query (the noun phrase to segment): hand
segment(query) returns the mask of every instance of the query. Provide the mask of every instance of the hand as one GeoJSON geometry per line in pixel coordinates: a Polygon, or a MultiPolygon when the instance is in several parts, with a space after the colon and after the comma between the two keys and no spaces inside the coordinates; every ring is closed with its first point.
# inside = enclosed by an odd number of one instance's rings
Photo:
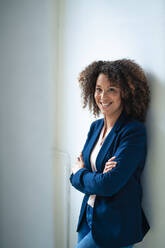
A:
{"type": "Polygon", "coordinates": [[[84,164],[82,152],[81,152],[79,157],[76,158],[76,161],[72,167],[71,172],[72,170],[73,175],[74,174],[79,170],[80,170],[80,169],[85,167],[84,164]]]}
{"type": "Polygon", "coordinates": [[[113,161],[116,157],[115,156],[111,158],[106,162],[105,167],[103,173],[103,174],[106,173],[111,170],[116,166],[117,162],[113,161]]]}

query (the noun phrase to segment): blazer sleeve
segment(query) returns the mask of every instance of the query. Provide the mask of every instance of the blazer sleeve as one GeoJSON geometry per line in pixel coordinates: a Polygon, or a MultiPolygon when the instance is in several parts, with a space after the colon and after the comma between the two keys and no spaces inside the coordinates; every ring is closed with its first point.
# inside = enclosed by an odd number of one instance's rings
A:
{"type": "Polygon", "coordinates": [[[84,168],[81,169],[74,174],[71,175],[70,179],[71,183],[76,189],[85,194],[95,194],[99,196],[111,196],[115,194],[127,183],[129,179],[133,174],[139,166],[144,166],[145,159],[146,155],[146,130],[144,124],[140,125],[137,125],[131,128],[127,128],[123,133],[121,137],[119,145],[114,155],[112,156],[116,156],[115,160],[117,163],[116,167],[106,173],[94,172],[90,172],[88,169],[84,168]]]}

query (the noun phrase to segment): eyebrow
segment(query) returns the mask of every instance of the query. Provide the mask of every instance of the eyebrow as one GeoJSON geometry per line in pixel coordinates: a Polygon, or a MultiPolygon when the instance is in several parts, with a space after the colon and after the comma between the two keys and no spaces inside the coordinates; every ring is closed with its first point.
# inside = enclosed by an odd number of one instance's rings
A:
{"type": "MultiPolygon", "coordinates": [[[[96,83],[96,87],[103,87],[101,85],[97,84],[96,83]]],[[[109,88],[114,87],[118,88],[116,87],[118,86],[113,85],[111,86],[109,86],[109,88]]]]}

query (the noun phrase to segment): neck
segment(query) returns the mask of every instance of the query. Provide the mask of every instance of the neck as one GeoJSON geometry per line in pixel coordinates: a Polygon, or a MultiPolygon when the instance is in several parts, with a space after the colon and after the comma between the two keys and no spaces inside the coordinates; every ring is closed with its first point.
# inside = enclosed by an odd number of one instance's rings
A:
{"type": "Polygon", "coordinates": [[[116,121],[120,115],[122,111],[121,111],[115,115],[112,116],[104,115],[104,125],[106,130],[108,130],[112,129],[116,121]]]}

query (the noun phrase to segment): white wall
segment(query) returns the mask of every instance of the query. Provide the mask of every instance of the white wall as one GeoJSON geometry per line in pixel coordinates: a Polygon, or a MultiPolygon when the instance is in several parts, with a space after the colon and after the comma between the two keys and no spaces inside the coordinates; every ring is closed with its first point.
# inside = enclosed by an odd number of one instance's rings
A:
{"type": "Polygon", "coordinates": [[[165,120],[164,108],[165,104],[164,92],[165,86],[164,64],[165,60],[164,33],[164,15],[165,4],[163,0],[116,1],[102,0],[33,0],[7,0],[0,3],[0,30],[1,70],[0,111],[1,115],[0,144],[0,248],[27,248],[34,247],[39,248],[66,247],[68,235],[65,225],[69,223],[66,210],[70,213],[69,248],[74,247],[77,238],[76,227],[82,198],[82,194],[70,187],[70,206],[67,200],[69,192],[65,179],[67,179],[68,168],[72,163],[83,147],[90,123],[94,119],[87,110],[81,108],[80,92],[77,81],[78,74],[87,64],[99,59],[110,60],[125,57],[135,59],[145,70],[150,80],[152,95],[152,101],[147,120],[149,148],[148,159],[142,180],[144,191],[143,205],[151,226],[151,230],[140,244],[135,247],[153,248],[157,247],[163,248],[165,243],[164,235],[165,223],[164,218],[165,202],[163,193],[164,184],[164,161],[163,157],[165,130],[164,126],[165,120]]]}
{"type": "MultiPolygon", "coordinates": [[[[135,247],[154,248],[156,247],[163,248],[165,244],[164,232],[165,228],[165,199],[162,190],[165,186],[164,175],[165,171],[163,155],[165,143],[164,139],[165,135],[165,116],[164,112],[165,100],[164,96],[165,82],[164,66],[165,60],[165,49],[164,45],[165,37],[164,31],[165,19],[164,14],[165,4],[164,0],[138,0],[140,1],[127,0],[123,1],[119,0],[114,1],[104,0],[62,0],[60,4],[59,63],[59,74],[57,90],[58,95],[57,124],[57,129],[58,133],[56,147],[69,155],[72,163],[81,150],[85,140],[92,117],[87,110],[81,110],[80,92],[77,81],[78,74],[87,64],[99,59],[108,60],[112,60],[122,58],[129,58],[133,59],[143,67],[146,72],[150,82],[152,94],[152,101],[147,120],[149,147],[148,158],[145,170],[142,179],[144,191],[143,206],[147,217],[151,226],[151,229],[142,242],[135,247]]],[[[76,227],[82,198],[82,194],[71,188],[70,201],[70,248],[74,247],[77,238],[76,227]]]]}
{"type": "Polygon", "coordinates": [[[1,53],[0,108],[1,121],[0,130],[0,218],[0,248],[54,248],[55,217],[54,219],[54,188],[53,147],[55,122],[54,118],[55,104],[54,94],[55,88],[55,77],[56,49],[55,51],[57,26],[56,19],[56,1],[48,0],[6,0],[0,2],[0,37],[1,41],[0,46],[1,53]]]}

